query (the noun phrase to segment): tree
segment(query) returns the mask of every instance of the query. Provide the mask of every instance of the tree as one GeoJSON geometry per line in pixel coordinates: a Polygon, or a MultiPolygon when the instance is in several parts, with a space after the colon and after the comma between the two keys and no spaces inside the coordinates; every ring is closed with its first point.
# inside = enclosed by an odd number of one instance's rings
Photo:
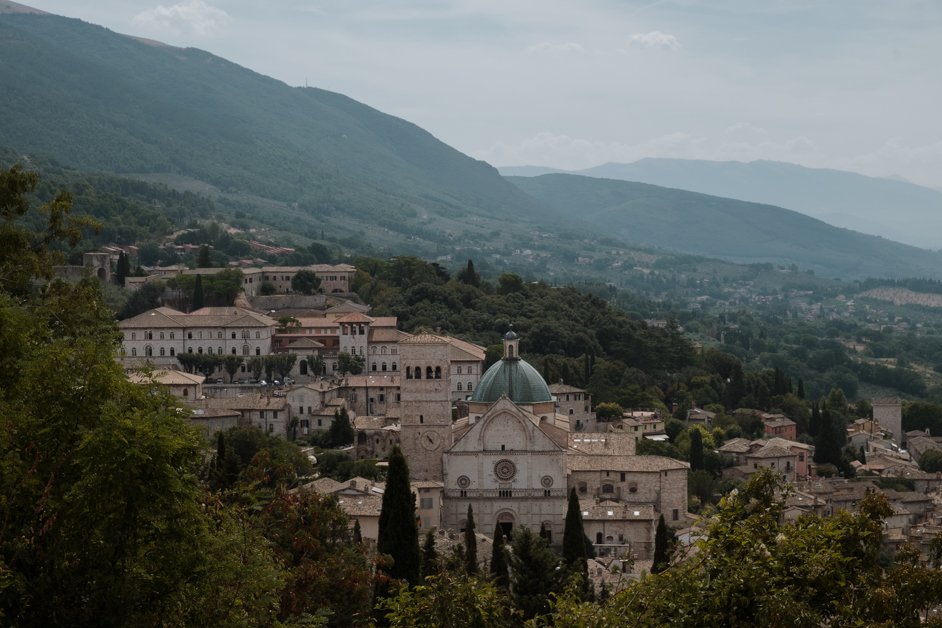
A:
{"type": "Polygon", "coordinates": [[[550,549],[545,540],[534,534],[525,526],[521,525],[514,530],[510,560],[511,590],[514,606],[521,611],[527,620],[548,613],[550,594],[561,590],[562,580],[559,557],[550,549]]]}
{"type": "Polygon", "coordinates": [[[191,300],[192,310],[195,311],[203,308],[205,303],[203,286],[202,281],[202,276],[198,273],[196,276],[191,300]]]}
{"type": "Polygon", "coordinates": [[[469,259],[465,268],[456,275],[456,279],[462,283],[476,287],[480,286],[480,277],[474,267],[473,261],[469,259]]]}
{"type": "Polygon", "coordinates": [[[386,487],[383,497],[379,521],[378,541],[377,548],[379,553],[389,555],[393,563],[384,569],[389,578],[404,580],[411,585],[418,584],[420,560],[414,498],[410,488],[408,465],[399,447],[394,447],[389,459],[386,487]]]}
{"type": "Polygon", "coordinates": [[[364,366],[364,360],[362,356],[352,354],[342,350],[338,355],[338,369],[341,374],[359,375],[363,370],[364,366]]]}
{"type": "Polygon", "coordinates": [[[130,263],[127,255],[124,251],[120,251],[116,267],[115,278],[116,283],[121,286],[125,286],[125,279],[131,274],[130,263]]]}
{"type": "Polygon", "coordinates": [[[244,361],[242,357],[232,354],[227,354],[223,359],[223,367],[229,376],[229,382],[231,383],[241,367],[244,361]]]}
{"type": "Polygon", "coordinates": [[[297,355],[292,353],[275,353],[267,357],[273,371],[279,375],[282,381],[289,375],[297,360],[297,355]]]}
{"type": "Polygon", "coordinates": [[[393,628],[411,628],[421,626],[432,626],[444,628],[498,628],[518,625],[505,598],[494,583],[471,576],[446,572],[428,577],[424,584],[411,588],[400,586],[391,597],[378,600],[378,606],[383,618],[393,628]]]}
{"type": "Polygon", "coordinates": [[[673,534],[666,525],[663,515],[662,513],[659,517],[655,535],[654,555],[651,570],[652,574],[659,573],[665,570],[669,566],[671,558],[671,550],[673,534]]]}
{"type": "Polygon", "coordinates": [[[588,592],[589,584],[584,526],[579,501],[574,487],[570,489],[563,538],[563,560],[570,572],[579,575],[582,580],[583,591],[588,592]]]}
{"type": "Polygon", "coordinates": [[[691,470],[699,470],[704,468],[704,456],[703,439],[701,431],[696,426],[689,431],[690,439],[690,445],[689,458],[691,470]]]}
{"type": "Polygon", "coordinates": [[[825,406],[821,414],[818,436],[815,440],[815,450],[813,458],[816,463],[823,464],[832,464],[838,467],[842,467],[842,453],[843,441],[846,436],[845,427],[836,422],[829,407],[825,406]]]}
{"type": "Polygon", "coordinates": [[[440,570],[439,565],[439,560],[435,545],[435,529],[432,528],[427,531],[425,540],[422,551],[421,575],[424,578],[438,574],[440,570]]]}
{"type": "Polygon", "coordinates": [[[259,380],[263,371],[265,368],[265,362],[262,356],[255,356],[250,359],[247,366],[253,376],[254,380],[259,380]]]}
{"type": "Polygon", "coordinates": [[[294,292],[306,295],[312,295],[317,293],[321,285],[321,281],[314,272],[310,270],[303,269],[296,272],[291,281],[291,288],[294,292]]]}
{"type": "Polygon", "coordinates": [[[333,420],[328,431],[328,439],[331,447],[340,447],[353,443],[355,434],[353,428],[349,419],[349,415],[345,407],[342,407],[335,412],[333,420]]]}
{"type": "Polygon", "coordinates": [[[307,358],[308,370],[311,377],[323,375],[326,367],[326,363],[324,359],[321,355],[316,354],[307,358]]]}
{"type": "Polygon", "coordinates": [[[931,449],[923,453],[919,461],[919,468],[922,470],[930,473],[934,473],[942,471],[942,450],[931,449]]]}
{"type": "Polygon", "coordinates": [[[210,249],[208,245],[202,245],[199,250],[196,264],[198,268],[209,268],[213,267],[210,254],[210,249]]]}
{"type": "Polygon", "coordinates": [[[504,535],[498,522],[494,530],[490,570],[495,585],[502,589],[509,589],[509,572],[504,535]]]}
{"type": "Polygon", "coordinates": [[[477,542],[472,507],[469,503],[467,513],[467,520],[464,534],[465,556],[465,567],[468,574],[475,574],[478,572],[477,553],[477,542]]]}

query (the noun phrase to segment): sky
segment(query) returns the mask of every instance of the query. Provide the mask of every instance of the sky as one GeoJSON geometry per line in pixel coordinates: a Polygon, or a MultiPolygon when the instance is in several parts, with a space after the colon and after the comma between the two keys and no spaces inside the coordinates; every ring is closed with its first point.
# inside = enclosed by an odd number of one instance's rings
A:
{"type": "Polygon", "coordinates": [[[407,119],[461,151],[496,166],[539,165],[573,170],[652,157],[748,161],[766,159],[894,177],[942,189],[942,3],[937,0],[578,0],[170,0],[32,0],[29,6],[175,45],[200,48],[292,85],[308,85],[340,92],[387,113],[407,119]]]}

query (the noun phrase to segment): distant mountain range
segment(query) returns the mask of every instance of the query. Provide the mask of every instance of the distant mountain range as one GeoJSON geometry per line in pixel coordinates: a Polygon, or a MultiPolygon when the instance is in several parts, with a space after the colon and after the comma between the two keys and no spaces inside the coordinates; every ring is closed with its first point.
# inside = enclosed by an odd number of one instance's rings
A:
{"type": "Polygon", "coordinates": [[[521,189],[542,202],[553,205],[574,223],[586,225],[631,243],[652,245],[742,263],[769,262],[781,265],[795,264],[827,275],[843,277],[890,276],[938,276],[942,254],[835,227],[799,213],[781,208],[640,183],[563,174],[548,174],[534,177],[508,177],[521,189]]]}
{"type": "Polygon", "coordinates": [[[460,153],[417,126],[336,93],[313,88],[294,88],[200,50],[179,48],[126,36],[74,19],[25,11],[23,6],[0,0],[0,148],[9,147],[15,155],[35,155],[78,171],[116,173],[206,194],[214,200],[214,217],[258,220],[276,240],[302,244],[321,239],[369,254],[410,254],[459,260],[475,257],[498,267],[561,279],[609,280],[604,274],[617,272],[574,263],[599,251],[637,244],[746,262],[771,261],[812,269],[829,276],[942,276],[942,259],[925,251],[832,227],[781,208],[583,177],[548,177],[508,180],[491,166],[460,153]]]}
{"type": "Polygon", "coordinates": [[[626,164],[610,163],[583,170],[567,171],[534,166],[504,167],[499,170],[507,176],[536,176],[552,173],[563,173],[639,182],[789,208],[833,225],[929,249],[942,249],[942,191],[895,179],[869,177],[845,171],[807,168],[793,164],[769,161],[737,162],[650,158],[626,164]]]}

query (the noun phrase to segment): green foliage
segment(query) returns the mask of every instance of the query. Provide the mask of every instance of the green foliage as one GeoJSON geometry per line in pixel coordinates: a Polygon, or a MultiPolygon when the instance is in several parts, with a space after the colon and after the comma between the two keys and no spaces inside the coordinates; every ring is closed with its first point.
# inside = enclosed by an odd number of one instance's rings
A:
{"type": "MultiPolygon", "coordinates": [[[[212,274],[182,275],[168,280],[168,285],[179,289],[183,294],[192,295],[196,299],[196,284],[199,279],[204,297],[204,305],[212,307],[232,306],[238,294],[242,291],[243,275],[240,269],[228,269],[212,274]]],[[[189,309],[196,309],[196,304],[191,300],[189,309]]]]}
{"type": "Polygon", "coordinates": [[[365,366],[365,362],[363,356],[355,355],[343,351],[338,354],[338,369],[341,374],[347,374],[356,375],[361,374],[365,366]]]}
{"type": "Polygon", "coordinates": [[[352,444],[354,439],[354,430],[349,418],[349,414],[344,406],[334,413],[333,421],[328,432],[328,440],[331,447],[340,447],[352,444]]]}
{"type": "Polygon", "coordinates": [[[694,428],[688,431],[690,437],[689,454],[688,458],[690,462],[690,467],[693,471],[704,469],[704,446],[702,433],[698,428],[694,428]]]}
{"type": "Polygon", "coordinates": [[[919,468],[924,471],[933,473],[942,471],[942,451],[938,450],[929,450],[923,453],[919,461],[919,468]]]}
{"type": "Polygon", "coordinates": [[[510,584],[509,575],[509,567],[504,535],[499,524],[495,523],[495,527],[493,537],[492,552],[490,564],[490,570],[491,576],[496,586],[504,590],[508,589],[510,584]]]}
{"type": "Polygon", "coordinates": [[[193,290],[191,302],[191,307],[193,311],[202,309],[205,305],[205,296],[202,283],[202,275],[196,275],[193,287],[193,290]]]}
{"type": "Polygon", "coordinates": [[[511,591],[514,607],[522,612],[524,618],[529,619],[546,614],[549,609],[550,594],[562,590],[563,574],[559,557],[550,549],[545,540],[534,534],[525,526],[521,525],[514,529],[510,561],[511,591]]]}
{"type": "Polygon", "coordinates": [[[465,571],[469,574],[478,574],[477,541],[472,507],[469,503],[467,513],[467,520],[464,532],[464,543],[465,571]]]}
{"type": "Polygon", "coordinates": [[[306,295],[312,295],[317,293],[320,287],[321,281],[313,271],[307,270],[299,270],[292,278],[291,285],[292,291],[298,293],[306,295]]]}
{"type": "Polygon", "coordinates": [[[383,496],[380,516],[377,548],[380,553],[391,557],[393,563],[384,570],[389,578],[404,580],[411,585],[415,585],[419,579],[420,561],[414,499],[410,488],[408,466],[402,453],[397,446],[390,455],[386,487],[383,496]]]}
{"type": "Polygon", "coordinates": [[[160,299],[164,292],[165,288],[165,284],[161,281],[149,281],[130,294],[124,305],[118,313],[117,318],[121,320],[135,316],[160,306],[160,299]]]}
{"type": "Polygon", "coordinates": [[[438,553],[435,546],[436,531],[434,527],[427,531],[424,543],[422,549],[421,576],[424,578],[438,574],[441,570],[438,553]]]}
{"type": "Polygon", "coordinates": [[[665,570],[669,567],[674,543],[674,534],[666,525],[663,515],[662,513],[659,517],[655,533],[655,538],[654,551],[651,572],[653,574],[659,573],[665,570]]]}
{"type": "Polygon", "coordinates": [[[486,628],[518,625],[513,612],[508,606],[506,597],[493,582],[472,576],[446,572],[425,578],[424,583],[412,588],[401,586],[391,596],[378,600],[378,607],[391,628],[433,627],[450,628],[486,628]]]}

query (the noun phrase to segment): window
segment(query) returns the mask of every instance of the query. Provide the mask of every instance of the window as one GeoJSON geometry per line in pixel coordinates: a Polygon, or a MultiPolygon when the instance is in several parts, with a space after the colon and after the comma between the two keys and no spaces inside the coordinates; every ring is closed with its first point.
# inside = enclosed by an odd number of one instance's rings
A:
{"type": "Polygon", "coordinates": [[[183,391],[183,395],[184,397],[188,397],[188,392],[190,391],[186,388],[184,388],[183,391]]]}
{"type": "Polygon", "coordinates": [[[426,369],[426,379],[433,379],[433,368],[429,365],[426,369]]]}
{"type": "Polygon", "coordinates": [[[250,349],[249,345],[245,344],[247,345],[243,345],[243,355],[245,356],[249,356],[250,354],[250,349]]]}
{"type": "Polygon", "coordinates": [[[169,355],[172,357],[175,356],[175,351],[174,347],[170,347],[169,351],[169,355]]]}
{"type": "Polygon", "coordinates": [[[257,356],[261,355],[260,348],[261,347],[256,347],[255,352],[256,356],[257,356]]]}
{"type": "Polygon", "coordinates": [[[132,347],[131,352],[132,357],[136,357],[137,355],[137,349],[132,347]]]}
{"type": "Polygon", "coordinates": [[[601,488],[601,492],[607,494],[615,493],[614,492],[614,486],[611,484],[603,484],[601,488]]]}
{"type": "Polygon", "coordinates": [[[160,340],[164,340],[165,338],[164,332],[159,332],[159,336],[160,340]]]}
{"type": "Polygon", "coordinates": [[[459,382],[457,384],[457,391],[461,392],[463,390],[462,388],[462,384],[463,383],[459,382]]]}
{"type": "Polygon", "coordinates": [[[193,339],[193,335],[192,332],[187,332],[187,339],[191,340],[193,339]]]}
{"type": "Polygon", "coordinates": [[[373,363],[371,369],[373,372],[377,371],[377,364],[375,363],[373,363]]]}
{"type": "Polygon", "coordinates": [[[387,363],[385,362],[383,362],[381,366],[381,370],[384,372],[387,371],[387,363]]]}
{"type": "Polygon", "coordinates": [[[136,340],[136,334],[135,332],[131,332],[131,340],[136,340]]]}
{"type": "Polygon", "coordinates": [[[459,364],[459,366],[457,366],[456,374],[461,375],[462,373],[462,368],[459,364]]]}
{"type": "Polygon", "coordinates": [[[412,368],[409,366],[407,366],[406,369],[406,379],[412,379],[412,368]]]}
{"type": "Polygon", "coordinates": [[[171,331],[169,334],[170,341],[175,339],[175,332],[171,331]]]}
{"type": "Polygon", "coordinates": [[[429,497],[423,497],[420,501],[420,509],[431,509],[433,506],[433,499],[429,497]]]}
{"type": "Polygon", "coordinates": [[[237,355],[237,351],[235,347],[232,347],[231,352],[232,355],[237,355]]]}
{"type": "Polygon", "coordinates": [[[217,339],[222,339],[223,337],[223,331],[219,330],[217,333],[217,339]]]}
{"type": "Polygon", "coordinates": [[[676,521],[679,520],[679,510],[677,509],[673,509],[672,512],[672,520],[676,521]]]}
{"type": "Polygon", "coordinates": [[[223,353],[223,349],[220,345],[218,348],[217,346],[217,353],[218,355],[222,355],[223,353]]]}
{"type": "Polygon", "coordinates": [[[154,356],[153,355],[153,350],[151,346],[147,345],[145,348],[145,356],[150,357],[154,356]]]}
{"type": "Polygon", "coordinates": [[[236,339],[236,332],[233,330],[231,333],[231,339],[236,339]]]}
{"type": "Polygon", "coordinates": [[[162,357],[165,356],[165,351],[164,347],[160,347],[159,351],[159,355],[162,357]]]}
{"type": "Polygon", "coordinates": [[[512,497],[512,490],[508,488],[501,488],[498,492],[499,497],[506,498],[512,497]]]}
{"type": "Polygon", "coordinates": [[[460,490],[459,493],[460,497],[467,497],[468,493],[467,494],[467,490],[460,490]]]}
{"type": "Polygon", "coordinates": [[[625,472],[621,472],[620,475],[620,481],[624,482],[626,479],[626,474],[625,472]]]}
{"type": "Polygon", "coordinates": [[[383,355],[387,355],[387,348],[386,346],[382,346],[381,349],[381,354],[383,355]]]}
{"type": "Polygon", "coordinates": [[[440,366],[435,368],[435,379],[441,379],[442,375],[442,370],[440,366]]]}
{"type": "Polygon", "coordinates": [[[269,433],[273,433],[274,431],[274,424],[270,424],[272,423],[268,424],[268,431],[269,433]]]}
{"type": "Polygon", "coordinates": [[[551,489],[544,489],[544,496],[546,497],[550,497],[551,495],[551,489]]]}
{"type": "Polygon", "coordinates": [[[467,385],[467,390],[468,392],[472,392],[472,384],[469,382],[467,385]]]}
{"type": "Polygon", "coordinates": [[[207,353],[208,355],[212,355],[213,353],[212,347],[211,346],[207,348],[207,353]]]}
{"type": "Polygon", "coordinates": [[[259,412],[259,417],[264,420],[266,417],[266,412],[263,410],[259,412]]]}
{"type": "Polygon", "coordinates": [[[391,371],[396,372],[397,370],[397,363],[395,362],[393,362],[391,366],[391,371]]]}
{"type": "Polygon", "coordinates": [[[260,339],[260,332],[258,331],[255,332],[255,337],[256,339],[260,339]]]}

